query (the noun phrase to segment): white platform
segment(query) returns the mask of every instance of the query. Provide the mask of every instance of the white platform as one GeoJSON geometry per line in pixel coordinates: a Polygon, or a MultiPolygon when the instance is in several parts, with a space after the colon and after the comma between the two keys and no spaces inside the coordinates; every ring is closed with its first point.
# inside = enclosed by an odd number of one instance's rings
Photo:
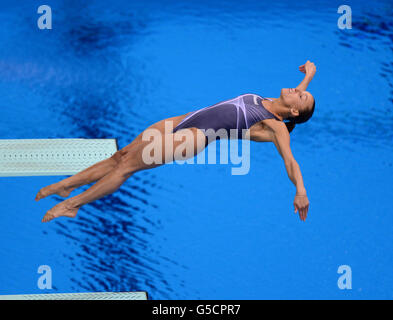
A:
{"type": "Polygon", "coordinates": [[[83,293],[73,293],[51,294],[37,294],[15,295],[0,295],[0,300],[147,300],[147,293],[142,291],[138,292],[105,292],[83,293]]]}
{"type": "Polygon", "coordinates": [[[117,151],[117,144],[116,139],[14,139],[8,140],[4,139],[0,139],[0,177],[19,176],[44,176],[67,175],[73,175],[102,160],[108,158],[117,151]]]}

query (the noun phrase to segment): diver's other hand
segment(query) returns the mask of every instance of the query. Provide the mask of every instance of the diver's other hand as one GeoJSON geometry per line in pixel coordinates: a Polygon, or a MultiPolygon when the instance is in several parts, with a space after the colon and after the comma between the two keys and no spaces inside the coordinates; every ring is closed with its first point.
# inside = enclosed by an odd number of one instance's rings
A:
{"type": "Polygon", "coordinates": [[[298,212],[299,216],[299,218],[303,221],[305,221],[306,220],[309,207],[309,201],[307,197],[307,195],[295,195],[294,203],[295,213],[298,212]]]}
{"type": "Polygon", "coordinates": [[[299,71],[300,71],[306,74],[306,75],[311,77],[311,78],[315,75],[316,71],[316,67],[314,63],[307,60],[307,62],[299,67],[299,71]]]}

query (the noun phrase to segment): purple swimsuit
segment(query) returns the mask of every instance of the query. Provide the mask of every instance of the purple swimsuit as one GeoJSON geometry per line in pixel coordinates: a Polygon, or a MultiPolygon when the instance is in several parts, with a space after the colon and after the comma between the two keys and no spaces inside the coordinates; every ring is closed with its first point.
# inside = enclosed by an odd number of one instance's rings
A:
{"type": "MultiPolygon", "coordinates": [[[[189,113],[173,130],[173,133],[181,129],[194,127],[207,130],[211,128],[216,131],[220,129],[225,129],[227,133],[227,137],[230,138],[230,129],[237,129],[237,138],[242,140],[242,129],[248,129],[254,124],[262,120],[273,118],[279,120],[277,117],[263,107],[261,100],[273,100],[254,94],[244,94],[232,99],[223,101],[211,106],[206,107],[189,113]]],[[[209,131],[205,133],[207,139],[209,135],[209,131]]],[[[217,139],[216,134],[213,138],[217,139]]]]}

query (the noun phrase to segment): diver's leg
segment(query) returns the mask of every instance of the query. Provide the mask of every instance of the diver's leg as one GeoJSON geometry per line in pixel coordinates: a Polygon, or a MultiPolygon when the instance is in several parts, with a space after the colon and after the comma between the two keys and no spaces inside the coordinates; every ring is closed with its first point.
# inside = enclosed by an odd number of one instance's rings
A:
{"type": "MultiPolygon", "coordinates": [[[[64,179],[58,182],[42,188],[36,195],[35,200],[37,201],[50,195],[55,194],[64,197],[68,197],[71,192],[78,187],[92,183],[98,180],[114,169],[119,162],[122,156],[130,150],[134,144],[141,140],[143,132],[138,136],[128,145],[115,153],[109,158],[101,161],[89,167],[74,175],[64,179]]],[[[187,115],[182,115],[180,116],[174,117],[162,120],[148,127],[148,129],[153,128],[162,130],[164,121],[172,121],[174,127],[187,115]]]]}
{"type": "Polygon", "coordinates": [[[46,222],[60,216],[75,217],[79,208],[85,204],[92,202],[114,192],[119,189],[122,184],[133,174],[138,171],[144,170],[156,167],[174,160],[185,159],[194,155],[204,149],[205,145],[205,135],[199,130],[193,127],[191,130],[183,129],[183,131],[187,130],[192,139],[185,139],[185,141],[178,141],[174,138],[175,134],[164,134],[152,142],[148,141],[139,141],[133,145],[127,154],[123,155],[116,167],[90,188],[78,195],[60,203],[47,212],[42,221],[46,222]],[[155,145],[157,151],[160,147],[162,157],[160,162],[148,163],[145,160],[144,149],[149,145],[151,147],[155,145]],[[183,150],[193,150],[189,153],[180,152],[178,147],[181,143],[183,150]],[[172,141],[173,147],[167,148],[168,141],[172,141]]]}
{"type": "Polygon", "coordinates": [[[105,175],[113,169],[117,165],[120,160],[122,153],[121,149],[110,157],[99,162],[98,162],[91,166],[74,175],[64,179],[56,183],[47,186],[41,189],[36,195],[35,200],[38,201],[41,199],[53,194],[56,194],[63,197],[68,197],[71,192],[75,189],[79,187],[96,181],[105,175]]]}

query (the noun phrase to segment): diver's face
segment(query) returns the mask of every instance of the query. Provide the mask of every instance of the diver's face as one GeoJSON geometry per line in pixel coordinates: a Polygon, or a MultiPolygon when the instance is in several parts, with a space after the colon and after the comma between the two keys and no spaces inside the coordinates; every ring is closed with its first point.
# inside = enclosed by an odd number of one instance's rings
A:
{"type": "Polygon", "coordinates": [[[291,110],[292,116],[297,116],[298,114],[312,108],[314,100],[313,96],[308,92],[299,90],[295,88],[283,88],[281,91],[281,98],[286,106],[288,106],[291,110]]]}

